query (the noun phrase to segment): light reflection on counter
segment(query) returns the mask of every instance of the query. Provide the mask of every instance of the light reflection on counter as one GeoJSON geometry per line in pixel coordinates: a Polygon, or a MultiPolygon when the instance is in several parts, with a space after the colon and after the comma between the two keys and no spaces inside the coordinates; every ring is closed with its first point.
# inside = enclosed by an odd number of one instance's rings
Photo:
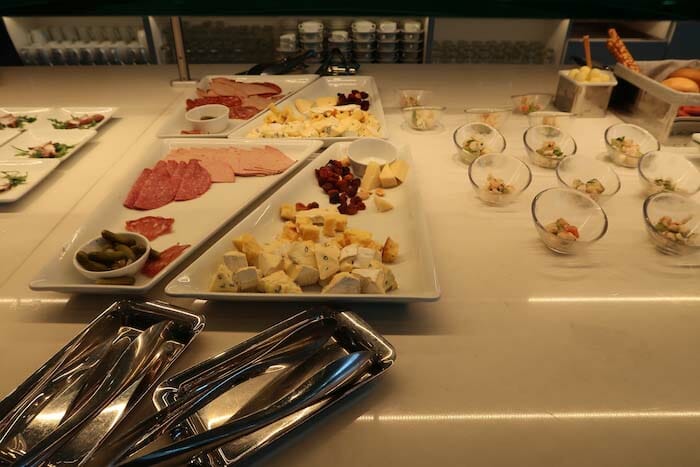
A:
{"type": "Polygon", "coordinates": [[[658,419],[691,418],[700,417],[700,411],[601,411],[599,412],[543,412],[483,413],[431,414],[383,415],[362,415],[355,420],[362,422],[450,422],[473,421],[538,421],[616,419],[658,419]]]}
{"type": "Polygon", "coordinates": [[[618,297],[612,296],[603,296],[597,297],[593,296],[581,297],[532,297],[528,298],[528,303],[647,303],[670,302],[700,302],[700,295],[698,296],[622,296],[618,297]]]}
{"type": "Polygon", "coordinates": [[[0,298],[0,304],[31,304],[39,302],[39,303],[56,304],[64,304],[68,302],[70,298],[22,298],[16,297],[14,298],[0,298]]]}

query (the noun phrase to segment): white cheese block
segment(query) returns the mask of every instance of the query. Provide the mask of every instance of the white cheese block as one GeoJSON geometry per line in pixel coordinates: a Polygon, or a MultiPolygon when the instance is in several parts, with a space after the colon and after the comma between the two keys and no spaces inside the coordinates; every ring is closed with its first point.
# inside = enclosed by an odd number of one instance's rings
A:
{"type": "Polygon", "coordinates": [[[292,264],[292,266],[286,270],[289,276],[294,282],[300,286],[307,286],[316,284],[320,278],[318,269],[305,265],[300,265],[292,264]]]}
{"type": "Polygon", "coordinates": [[[262,246],[262,250],[266,253],[274,254],[278,255],[283,256],[287,255],[291,244],[287,241],[276,240],[271,242],[267,243],[262,246]]]}
{"type": "Polygon", "coordinates": [[[248,267],[248,263],[245,254],[241,252],[237,251],[230,251],[225,253],[223,257],[224,263],[229,270],[234,273],[242,268],[248,267]]]}
{"type": "Polygon", "coordinates": [[[409,166],[406,161],[401,159],[397,159],[397,160],[390,164],[391,169],[394,175],[401,183],[405,182],[409,170],[409,166]]]}
{"type": "Polygon", "coordinates": [[[261,279],[258,284],[258,291],[265,293],[302,293],[301,288],[283,271],[277,271],[272,274],[261,279]]]}
{"type": "Polygon", "coordinates": [[[375,250],[371,248],[359,247],[357,256],[353,263],[355,268],[368,268],[372,260],[375,259],[375,250]]]}
{"type": "Polygon", "coordinates": [[[299,265],[306,265],[312,267],[317,268],[317,264],[315,256],[315,243],[308,241],[303,242],[297,241],[291,243],[288,255],[292,262],[299,265]]]}
{"type": "Polygon", "coordinates": [[[254,267],[250,266],[245,268],[239,269],[234,275],[234,280],[239,284],[239,288],[241,292],[250,291],[255,291],[257,288],[258,282],[261,276],[259,271],[254,267]]]}
{"type": "Polygon", "coordinates": [[[258,258],[258,267],[263,277],[267,276],[277,271],[281,271],[283,268],[283,257],[280,255],[269,253],[261,253],[258,258]]]}
{"type": "Polygon", "coordinates": [[[384,283],[385,279],[383,270],[368,268],[363,269],[355,269],[351,272],[360,278],[361,282],[361,291],[365,294],[385,294],[384,283]]]}
{"type": "Polygon", "coordinates": [[[220,264],[212,279],[209,290],[215,292],[238,292],[239,289],[238,284],[233,278],[231,270],[223,264],[220,264]]]}
{"type": "Polygon", "coordinates": [[[389,164],[386,164],[381,171],[379,176],[380,182],[382,188],[390,188],[394,187],[398,185],[398,181],[394,173],[389,164]]]}
{"type": "Polygon", "coordinates": [[[349,259],[352,260],[357,256],[358,252],[358,245],[354,244],[346,246],[341,250],[339,259],[341,263],[349,259]]]}
{"type": "Polygon", "coordinates": [[[393,209],[394,207],[386,198],[374,196],[374,202],[378,212],[385,212],[393,209]]]}
{"type": "Polygon", "coordinates": [[[396,289],[398,289],[399,286],[391,269],[385,266],[383,269],[384,275],[384,288],[386,292],[396,289]]]}
{"type": "Polygon", "coordinates": [[[375,162],[370,162],[367,166],[361,182],[360,188],[366,191],[370,191],[380,186],[380,178],[379,178],[381,169],[380,165],[375,162]]]}
{"type": "Polygon", "coordinates": [[[315,251],[316,261],[318,267],[320,279],[325,279],[332,276],[339,271],[339,260],[340,250],[335,246],[330,245],[326,246],[317,246],[315,251]]]}
{"type": "Polygon", "coordinates": [[[361,294],[361,281],[359,277],[347,272],[342,272],[335,275],[330,282],[322,289],[322,293],[331,294],[361,294]]]}
{"type": "Polygon", "coordinates": [[[324,224],[324,220],[328,217],[335,217],[338,215],[337,211],[332,210],[327,208],[314,208],[309,210],[297,211],[296,214],[296,223],[303,223],[305,219],[309,219],[311,223],[322,226],[324,224]]]}

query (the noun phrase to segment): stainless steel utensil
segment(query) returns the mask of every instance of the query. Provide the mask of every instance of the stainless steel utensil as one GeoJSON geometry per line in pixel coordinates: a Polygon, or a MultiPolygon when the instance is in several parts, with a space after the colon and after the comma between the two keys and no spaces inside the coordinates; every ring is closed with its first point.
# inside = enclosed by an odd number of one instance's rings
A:
{"type": "Polygon", "coordinates": [[[361,351],[344,356],[323,368],[293,392],[269,407],[247,416],[227,423],[211,430],[194,436],[134,460],[120,465],[127,466],[148,466],[166,461],[180,465],[188,460],[244,435],[254,432],[297,411],[314,404],[332,395],[337,391],[357,380],[368,371],[374,362],[374,354],[369,351],[361,351]]]}

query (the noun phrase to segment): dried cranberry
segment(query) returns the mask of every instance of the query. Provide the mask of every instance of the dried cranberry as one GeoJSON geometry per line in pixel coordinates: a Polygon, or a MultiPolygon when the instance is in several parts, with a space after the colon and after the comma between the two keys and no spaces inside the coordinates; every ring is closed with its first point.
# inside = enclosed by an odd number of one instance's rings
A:
{"type": "Polygon", "coordinates": [[[362,91],[361,93],[360,91],[361,98],[363,99],[367,99],[369,97],[368,93],[362,91]]]}
{"type": "Polygon", "coordinates": [[[339,195],[340,202],[345,204],[346,203],[347,203],[348,198],[346,194],[343,192],[342,191],[339,195]]]}
{"type": "Polygon", "coordinates": [[[361,184],[361,179],[359,178],[354,178],[350,183],[350,185],[355,187],[358,188],[361,184]]]}
{"type": "Polygon", "coordinates": [[[350,174],[350,168],[348,167],[343,166],[341,169],[341,175],[344,176],[350,174]]]}
{"type": "Polygon", "coordinates": [[[323,188],[324,192],[327,192],[335,188],[334,184],[330,183],[331,182],[327,182],[322,185],[322,190],[323,188]]]}
{"type": "Polygon", "coordinates": [[[348,214],[348,206],[343,204],[340,204],[338,207],[338,211],[342,214],[348,214]]]}
{"type": "Polygon", "coordinates": [[[296,211],[304,211],[308,209],[307,206],[302,203],[298,202],[295,205],[296,211]]]}
{"type": "Polygon", "coordinates": [[[351,184],[348,188],[347,191],[347,195],[351,197],[355,197],[357,195],[358,187],[351,184]]]}
{"type": "Polygon", "coordinates": [[[338,204],[341,202],[340,199],[340,193],[336,190],[332,190],[329,194],[329,202],[332,204],[338,204]]]}
{"type": "Polygon", "coordinates": [[[362,101],[360,104],[360,106],[361,110],[366,111],[370,110],[369,109],[369,102],[367,101],[362,101]]]}
{"type": "Polygon", "coordinates": [[[356,205],[359,210],[365,210],[366,208],[366,207],[365,203],[361,201],[361,202],[356,205]]]}
{"type": "Polygon", "coordinates": [[[307,209],[312,209],[319,208],[319,204],[316,202],[311,202],[307,206],[306,205],[307,209]]]}
{"type": "Polygon", "coordinates": [[[358,210],[358,208],[352,205],[348,205],[346,210],[348,215],[353,215],[357,214],[358,210]]]}

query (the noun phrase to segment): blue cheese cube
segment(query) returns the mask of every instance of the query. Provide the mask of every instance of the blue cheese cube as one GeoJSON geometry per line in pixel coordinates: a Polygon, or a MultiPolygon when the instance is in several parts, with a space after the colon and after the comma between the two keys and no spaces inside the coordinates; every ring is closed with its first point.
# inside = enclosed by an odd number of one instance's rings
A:
{"type": "Polygon", "coordinates": [[[285,271],[294,282],[300,286],[308,286],[316,284],[320,278],[318,269],[305,265],[298,265],[294,264],[285,271]]]}
{"type": "Polygon", "coordinates": [[[291,243],[288,255],[291,261],[299,265],[306,265],[312,267],[317,268],[317,264],[315,254],[315,243],[308,241],[297,241],[291,243]]]}
{"type": "Polygon", "coordinates": [[[331,245],[325,246],[317,246],[315,250],[316,262],[318,266],[319,274],[321,280],[329,278],[339,271],[340,267],[339,261],[340,251],[338,247],[331,245]]]}
{"type": "Polygon", "coordinates": [[[385,278],[384,271],[380,269],[364,268],[362,269],[355,269],[351,272],[360,278],[361,282],[361,291],[365,294],[385,294],[385,278]]]}
{"type": "Polygon", "coordinates": [[[239,269],[243,268],[248,267],[248,263],[245,254],[239,251],[227,251],[223,257],[224,263],[229,270],[233,273],[237,272],[239,269]]]}
{"type": "Polygon", "coordinates": [[[290,293],[302,293],[301,288],[283,271],[277,271],[272,274],[260,280],[257,287],[259,292],[268,293],[279,293],[283,294],[290,293]]]}
{"type": "Polygon", "coordinates": [[[261,277],[260,273],[257,268],[250,266],[245,268],[239,269],[234,275],[234,279],[239,285],[239,289],[243,292],[250,291],[254,291],[257,289],[258,283],[261,277]]]}
{"type": "Polygon", "coordinates": [[[329,283],[322,289],[322,293],[327,294],[361,294],[361,281],[359,277],[347,272],[342,272],[335,275],[329,283]]]}
{"type": "Polygon", "coordinates": [[[209,290],[213,292],[238,292],[239,288],[238,283],[234,279],[231,270],[223,264],[220,264],[212,279],[209,290]]]}
{"type": "Polygon", "coordinates": [[[391,269],[385,266],[383,269],[384,277],[384,290],[387,292],[400,288],[391,269]]]}

